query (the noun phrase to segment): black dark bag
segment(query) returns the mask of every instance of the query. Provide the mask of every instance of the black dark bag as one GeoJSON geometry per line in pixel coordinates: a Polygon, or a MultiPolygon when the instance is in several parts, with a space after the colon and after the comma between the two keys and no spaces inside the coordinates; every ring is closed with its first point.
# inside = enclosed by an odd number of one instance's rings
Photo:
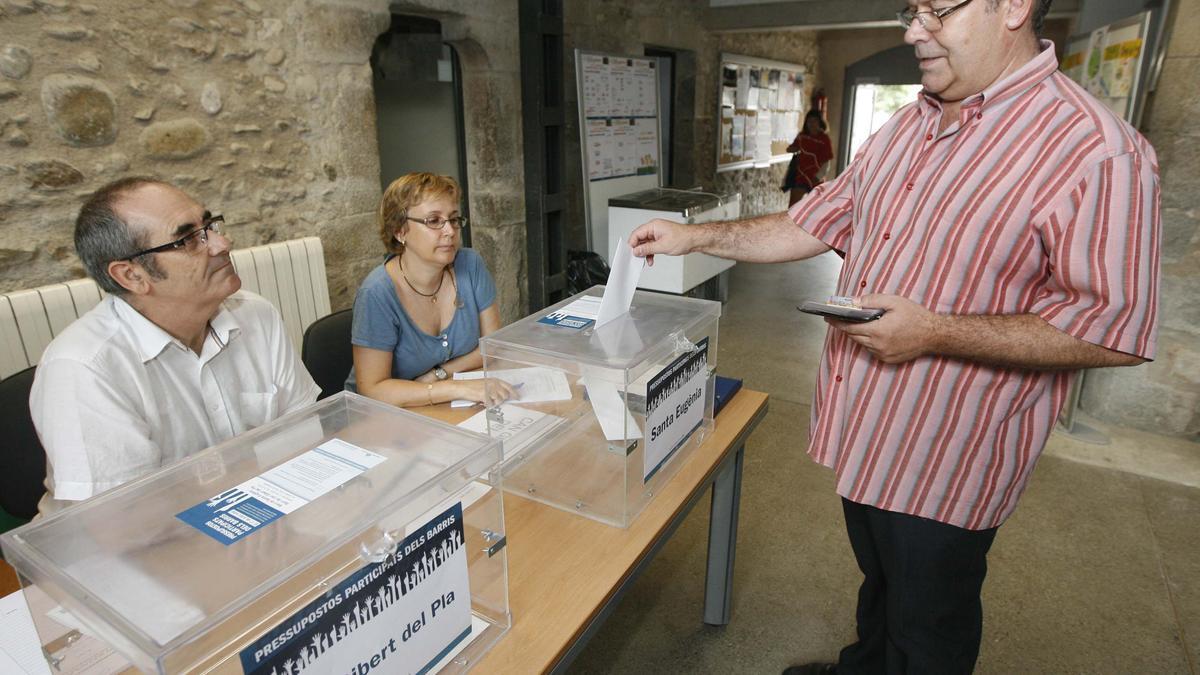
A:
{"type": "Polygon", "coordinates": [[[799,153],[792,154],[792,156],[783,178],[780,188],[783,192],[787,192],[796,187],[798,182],[796,178],[798,167],[799,157],[799,153]]]}
{"type": "Polygon", "coordinates": [[[609,274],[609,267],[597,253],[588,251],[568,251],[568,259],[566,267],[567,289],[569,294],[573,295],[598,284],[606,284],[609,274]]]}

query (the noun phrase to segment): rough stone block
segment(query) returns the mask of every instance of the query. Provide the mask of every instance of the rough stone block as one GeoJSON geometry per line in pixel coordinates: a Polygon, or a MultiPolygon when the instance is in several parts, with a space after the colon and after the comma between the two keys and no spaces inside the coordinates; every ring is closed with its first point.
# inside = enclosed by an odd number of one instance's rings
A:
{"type": "Polygon", "coordinates": [[[217,44],[216,37],[187,37],[176,40],[172,43],[175,47],[191,55],[198,60],[202,61],[206,61],[212,57],[216,52],[217,44]]]}
{"type": "Polygon", "coordinates": [[[1191,392],[1165,384],[1170,378],[1170,366],[1161,360],[1130,368],[1095,369],[1088,371],[1081,396],[1081,408],[1099,419],[1115,424],[1163,434],[1184,435],[1195,425],[1196,412],[1200,407],[1200,392],[1191,392]]]}
{"type": "Polygon", "coordinates": [[[1197,288],[1200,284],[1200,278],[1194,274],[1195,266],[1179,263],[1181,269],[1165,268],[1160,284],[1160,304],[1159,308],[1160,328],[1164,328],[1192,332],[1200,325],[1200,293],[1197,293],[1197,288]]]}
{"type": "Polygon", "coordinates": [[[10,79],[18,80],[24,78],[29,72],[32,66],[32,56],[29,51],[22,47],[15,45],[6,45],[0,51],[0,74],[10,79]]]}
{"type": "MultiPolygon", "coordinates": [[[[1171,267],[1176,264],[1186,264],[1190,258],[1200,257],[1200,207],[1187,209],[1163,206],[1161,212],[1162,223],[1161,262],[1170,274],[1171,267]]],[[[1185,274],[1191,272],[1195,267],[1185,267],[1185,274]]]]}
{"type": "Polygon", "coordinates": [[[0,82],[0,101],[12,99],[20,95],[20,90],[12,85],[4,82],[0,82]]]}
{"type": "Polygon", "coordinates": [[[507,323],[525,316],[526,242],[523,216],[517,223],[503,226],[474,227],[472,234],[472,247],[480,253],[495,281],[497,289],[497,305],[503,322],[507,323]]]}
{"type": "Polygon", "coordinates": [[[3,8],[16,15],[32,13],[36,11],[36,6],[32,0],[6,0],[3,6],[3,8]]]}
{"type": "Polygon", "coordinates": [[[41,160],[27,163],[23,167],[29,187],[36,189],[53,190],[60,190],[81,183],[84,177],[80,171],[68,163],[57,160],[41,160]]]}
{"type": "Polygon", "coordinates": [[[48,24],[42,26],[42,30],[47,36],[64,41],[78,41],[92,36],[92,32],[83,26],[68,24],[48,24]]]}
{"type": "Polygon", "coordinates": [[[99,58],[94,52],[87,51],[80,53],[72,67],[78,70],[88,73],[96,73],[100,71],[102,67],[102,63],[99,58]]]}
{"type": "Polygon", "coordinates": [[[34,0],[36,6],[44,12],[50,14],[59,14],[67,12],[70,6],[68,0],[34,0]]]}
{"type": "Polygon", "coordinates": [[[43,80],[41,94],[43,107],[51,124],[60,137],[71,145],[86,147],[106,145],[113,142],[117,135],[115,98],[107,86],[100,81],[71,75],[51,75],[43,80]]]}
{"type": "Polygon", "coordinates": [[[1154,146],[1158,156],[1162,191],[1162,203],[1166,206],[1181,208],[1195,208],[1200,205],[1200,135],[1189,135],[1176,131],[1164,132],[1152,133],[1149,138],[1154,146]]]}
{"type": "Polygon", "coordinates": [[[1157,89],[1154,94],[1148,127],[1152,138],[1156,130],[1172,131],[1176,133],[1195,133],[1195,121],[1200,118],[1200,79],[1195,74],[1200,71],[1200,57],[1165,58],[1157,89]]]}
{"type": "Polygon", "coordinates": [[[202,90],[200,100],[201,108],[210,115],[215,115],[219,113],[222,108],[222,103],[219,85],[215,82],[206,82],[202,90]]]}
{"type": "Polygon", "coordinates": [[[1167,58],[1186,56],[1200,56],[1200,3],[1195,0],[1177,0],[1174,4],[1174,25],[1168,28],[1169,34],[1167,52],[1167,58]]]}
{"type": "Polygon", "coordinates": [[[300,38],[298,43],[305,46],[298,56],[307,61],[331,63],[366,63],[377,37],[389,27],[390,15],[382,5],[375,11],[310,1],[300,14],[300,38]]]}
{"type": "Polygon", "coordinates": [[[179,160],[194,157],[205,151],[211,143],[211,137],[207,128],[197,120],[190,118],[155,123],[144,129],[138,141],[148,155],[158,159],[179,160]]]}

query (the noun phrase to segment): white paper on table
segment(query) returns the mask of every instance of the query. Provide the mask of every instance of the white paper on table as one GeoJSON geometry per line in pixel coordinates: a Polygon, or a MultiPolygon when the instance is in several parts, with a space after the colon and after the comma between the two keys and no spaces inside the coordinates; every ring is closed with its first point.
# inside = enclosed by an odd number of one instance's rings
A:
{"type": "Polygon", "coordinates": [[[98,554],[77,561],[66,567],[67,573],[77,578],[104,579],[107,587],[105,601],[118,613],[131,623],[142,628],[149,636],[163,645],[205,619],[205,613],[198,607],[134,563],[118,557],[98,554]]]}
{"type": "Polygon", "coordinates": [[[642,438],[642,433],[635,420],[630,413],[621,397],[617,385],[597,377],[586,377],[580,378],[585,387],[594,412],[608,441],[634,440],[642,438]]]}
{"type": "Polygon", "coordinates": [[[612,255],[612,265],[596,321],[596,329],[629,311],[639,278],[645,265],[645,259],[636,257],[624,238],[620,238],[612,255]]]}
{"type": "Polygon", "coordinates": [[[503,442],[503,459],[507,460],[546,435],[564,421],[563,418],[505,403],[495,409],[483,410],[457,425],[459,427],[488,435],[503,442]]]}
{"type": "Polygon", "coordinates": [[[50,670],[41,650],[41,644],[22,590],[0,598],[0,672],[24,673],[30,675],[50,675],[50,670]]]}
{"type": "MultiPolygon", "coordinates": [[[[493,371],[487,374],[483,371],[474,371],[455,373],[453,377],[457,380],[472,380],[493,377],[504,381],[515,387],[518,395],[514,400],[524,403],[533,403],[566,400],[572,399],[571,388],[564,372],[552,369],[539,367],[530,367],[493,371]]],[[[468,400],[453,400],[450,407],[470,407],[476,403],[468,400]]]]}

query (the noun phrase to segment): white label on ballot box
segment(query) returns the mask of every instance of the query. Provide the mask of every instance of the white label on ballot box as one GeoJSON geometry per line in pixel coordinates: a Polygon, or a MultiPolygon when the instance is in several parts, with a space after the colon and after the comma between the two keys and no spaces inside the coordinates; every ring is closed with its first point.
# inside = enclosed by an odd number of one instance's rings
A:
{"type": "Polygon", "coordinates": [[[331,440],[237,486],[216,495],[204,502],[179,513],[176,517],[224,544],[232,544],[281,517],[296,510],[386,460],[383,456],[337,439],[331,440]]]}
{"type": "Polygon", "coordinates": [[[708,338],[704,337],[696,346],[696,350],[680,356],[650,380],[647,387],[646,410],[646,444],[644,456],[644,482],[648,481],[665,463],[703,421],[707,375],[708,338]]]}
{"type": "Polygon", "coordinates": [[[471,600],[461,503],[456,503],[406,536],[392,556],[360,569],[239,653],[245,675],[382,675],[388,673],[426,673],[463,644],[472,634],[471,600]]]}

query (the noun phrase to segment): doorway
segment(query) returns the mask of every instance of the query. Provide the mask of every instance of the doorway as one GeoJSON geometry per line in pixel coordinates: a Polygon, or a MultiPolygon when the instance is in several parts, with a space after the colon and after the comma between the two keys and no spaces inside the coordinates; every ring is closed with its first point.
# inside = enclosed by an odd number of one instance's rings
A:
{"type": "MultiPolygon", "coordinates": [[[[453,177],[462,186],[462,214],[469,216],[461,72],[457,55],[453,47],[443,41],[441,26],[438,21],[424,17],[392,14],[390,28],[377,38],[370,59],[374,87],[381,184],[385,189],[393,180],[407,173],[424,171],[453,177]]],[[[464,246],[470,246],[470,230],[464,229],[462,234],[464,246]]]]}
{"type": "Polygon", "coordinates": [[[696,187],[694,154],[695,64],[695,53],[691,51],[660,46],[645,46],[644,55],[656,59],[659,76],[659,96],[660,186],[688,189],[696,187]]]}
{"type": "Polygon", "coordinates": [[[862,144],[888,120],[895,112],[915,99],[922,88],[920,84],[890,84],[858,83],[851,92],[852,104],[848,158],[853,158],[862,144]]]}
{"type": "Polygon", "coordinates": [[[837,157],[839,174],[845,169],[862,143],[900,108],[914,100],[921,89],[920,81],[921,75],[911,45],[901,45],[880,52],[847,66],[844,77],[841,128],[850,133],[840,133],[837,157]]]}

